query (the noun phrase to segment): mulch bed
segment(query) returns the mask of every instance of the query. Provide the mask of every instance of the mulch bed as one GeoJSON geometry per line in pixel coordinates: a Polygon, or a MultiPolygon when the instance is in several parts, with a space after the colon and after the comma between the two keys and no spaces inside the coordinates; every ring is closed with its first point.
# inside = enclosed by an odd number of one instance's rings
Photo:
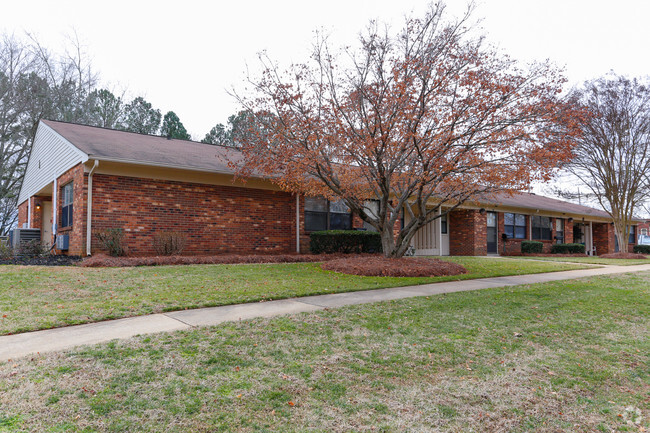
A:
{"type": "Polygon", "coordinates": [[[620,252],[618,253],[606,254],[597,256],[600,258],[613,259],[647,259],[647,256],[643,255],[644,254],[630,253],[626,253],[620,252]]]}
{"type": "Polygon", "coordinates": [[[443,276],[464,274],[468,272],[464,267],[458,264],[437,259],[427,258],[407,258],[391,259],[376,255],[367,257],[351,257],[334,259],[323,263],[321,266],[322,269],[348,274],[367,276],[419,277],[426,277],[443,276]]]}
{"type": "Polygon", "coordinates": [[[78,264],[81,260],[80,256],[50,255],[38,257],[16,257],[4,260],[0,260],[0,265],[16,265],[39,266],[72,266],[78,264]]]}
{"type": "Polygon", "coordinates": [[[242,255],[237,255],[233,254],[227,255],[205,256],[165,256],[143,257],[113,257],[103,254],[97,254],[85,259],[78,265],[84,267],[123,267],[146,266],[171,265],[212,264],[248,264],[271,263],[289,263],[320,262],[347,257],[361,257],[361,258],[374,257],[370,254],[345,255],[343,254],[322,254],[318,255],[308,254],[287,254],[265,255],[260,254],[242,255]]]}

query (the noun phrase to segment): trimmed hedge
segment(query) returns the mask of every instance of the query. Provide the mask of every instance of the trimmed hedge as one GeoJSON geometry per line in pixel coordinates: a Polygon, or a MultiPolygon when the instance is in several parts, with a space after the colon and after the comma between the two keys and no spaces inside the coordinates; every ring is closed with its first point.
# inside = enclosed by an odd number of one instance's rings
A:
{"type": "Polygon", "coordinates": [[[314,254],[351,253],[377,253],[382,251],[381,238],[379,232],[369,231],[341,230],[330,230],[326,231],[319,231],[310,233],[310,251],[314,254]]]}
{"type": "Polygon", "coordinates": [[[554,254],[585,254],[585,245],[577,243],[563,243],[561,244],[553,244],[551,247],[551,253],[554,254]]]}
{"type": "Polygon", "coordinates": [[[643,254],[650,254],[650,245],[636,245],[633,247],[633,251],[634,253],[643,254]]]}
{"type": "Polygon", "coordinates": [[[521,252],[524,253],[542,253],[543,251],[543,243],[538,241],[522,241],[521,244],[521,252]]]}

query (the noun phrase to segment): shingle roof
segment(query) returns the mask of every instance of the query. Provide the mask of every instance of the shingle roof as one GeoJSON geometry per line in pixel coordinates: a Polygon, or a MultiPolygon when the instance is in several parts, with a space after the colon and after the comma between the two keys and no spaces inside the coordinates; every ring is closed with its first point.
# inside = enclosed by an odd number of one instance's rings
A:
{"type": "Polygon", "coordinates": [[[234,173],[228,165],[228,161],[237,162],[242,160],[241,153],[234,149],[222,146],[212,145],[191,141],[180,140],[102,128],[48,120],[41,121],[93,159],[129,162],[150,165],[174,167],[223,173],[234,173]]]}
{"type": "MultiPolygon", "coordinates": [[[[233,169],[229,167],[228,162],[239,163],[243,162],[242,154],[236,149],[190,141],[181,140],[109,129],[48,120],[41,120],[44,124],[51,128],[83,152],[93,159],[117,161],[130,163],[225,173],[233,173],[233,169]]],[[[512,195],[503,193],[479,200],[480,203],[534,210],[545,210],[569,214],[610,218],[604,211],[538,195],[520,192],[512,195]]]]}
{"type": "Polygon", "coordinates": [[[479,201],[482,203],[519,208],[544,211],[542,210],[578,215],[592,216],[611,219],[610,215],[605,211],[556,199],[534,194],[522,192],[518,192],[511,195],[506,193],[498,193],[479,201]]]}

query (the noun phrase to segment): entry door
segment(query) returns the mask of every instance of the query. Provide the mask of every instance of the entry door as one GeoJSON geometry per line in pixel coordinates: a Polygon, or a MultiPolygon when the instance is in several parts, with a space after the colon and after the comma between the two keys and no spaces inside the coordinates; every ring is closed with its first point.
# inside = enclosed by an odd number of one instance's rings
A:
{"type": "Polygon", "coordinates": [[[44,201],[42,204],[42,235],[41,237],[43,245],[49,248],[52,244],[52,226],[53,222],[52,205],[52,201],[44,201]]]}
{"type": "Polygon", "coordinates": [[[497,233],[497,214],[494,212],[487,212],[487,254],[498,254],[497,233]]]}
{"type": "Polygon", "coordinates": [[[449,214],[443,216],[439,219],[441,227],[440,226],[441,239],[440,246],[441,250],[440,255],[448,256],[449,254],[449,214]]]}

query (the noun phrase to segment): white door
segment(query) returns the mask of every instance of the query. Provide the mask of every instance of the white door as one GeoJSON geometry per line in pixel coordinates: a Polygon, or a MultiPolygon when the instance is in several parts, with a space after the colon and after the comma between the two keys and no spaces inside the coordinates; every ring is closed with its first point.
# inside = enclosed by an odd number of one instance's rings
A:
{"type": "Polygon", "coordinates": [[[41,239],[44,246],[48,248],[52,246],[52,226],[53,222],[52,205],[52,201],[44,201],[42,204],[42,225],[41,232],[42,234],[41,239]]]}
{"type": "Polygon", "coordinates": [[[440,229],[441,237],[441,241],[440,245],[441,249],[440,255],[445,255],[445,256],[449,255],[449,220],[448,215],[445,215],[440,218],[441,230],[440,229]]]}

